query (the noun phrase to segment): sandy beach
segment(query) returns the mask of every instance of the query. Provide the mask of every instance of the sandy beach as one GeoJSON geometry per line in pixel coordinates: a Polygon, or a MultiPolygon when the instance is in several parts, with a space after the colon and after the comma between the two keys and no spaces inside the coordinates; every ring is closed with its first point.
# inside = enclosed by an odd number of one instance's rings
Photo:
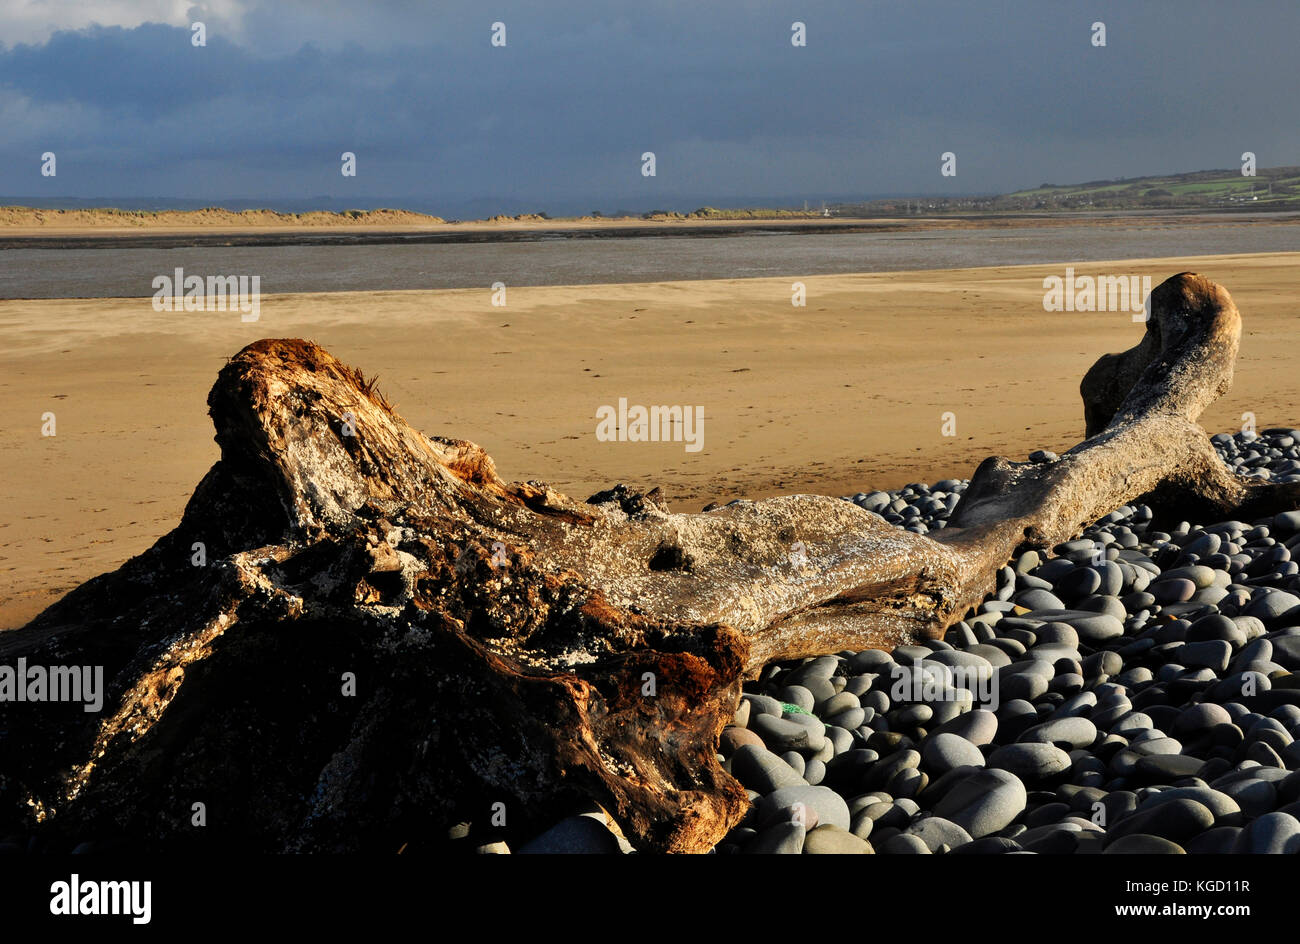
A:
{"type": "MultiPolygon", "coordinates": [[[[541,480],[580,498],[620,481],[644,490],[658,484],[675,510],[697,510],[708,502],[802,492],[838,494],[967,475],[990,453],[1022,458],[1034,448],[1064,450],[1083,435],[1078,380],[1099,354],[1130,348],[1144,330],[1128,312],[1048,312],[1043,309],[1043,277],[1064,274],[1061,265],[806,277],[807,307],[791,306],[791,278],[509,288],[506,307],[493,307],[487,290],[270,295],[263,298],[258,322],[242,323],[237,312],[155,313],[148,299],[0,301],[0,387],[10,419],[0,434],[0,629],[21,625],[69,589],[141,552],[175,525],[195,485],[218,456],[204,398],[224,360],[253,339],[277,336],[311,338],[372,376],[409,422],[426,433],[473,440],[488,448],[504,478],[541,480]],[[624,398],[631,403],[703,407],[703,448],[689,453],[682,443],[602,442],[596,437],[596,410],[624,398]],[[56,416],[56,436],[42,436],[42,415],[56,416]],[[943,436],[943,414],[954,413],[956,436],[943,436]]],[[[1238,429],[1247,410],[1261,427],[1292,424],[1293,366],[1286,355],[1300,340],[1292,302],[1300,288],[1299,253],[1131,260],[1078,266],[1077,273],[1151,276],[1152,283],[1191,268],[1228,287],[1245,321],[1236,384],[1202,419],[1211,431],[1238,429]]]]}

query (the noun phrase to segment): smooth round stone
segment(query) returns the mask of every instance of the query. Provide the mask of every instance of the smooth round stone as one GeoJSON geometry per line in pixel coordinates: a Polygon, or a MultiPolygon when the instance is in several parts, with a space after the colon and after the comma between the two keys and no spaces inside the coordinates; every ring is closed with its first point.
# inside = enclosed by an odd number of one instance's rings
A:
{"type": "Polygon", "coordinates": [[[785,787],[807,786],[806,781],[779,756],[763,747],[750,744],[739,747],[731,757],[731,773],[742,785],[761,794],[766,795],[785,787]]]}
{"type": "Polygon", "coordinates": [[[1023,700],[1002,701],[996,711],[999,723],[997,742],[1002,743],[1013,742],[1026,729],[1041,720],[1037,711],[1031,703],[1023,700]]]}
{"type": "Polygon", "coordinates": [[[799,804],[816,816],[816,822],[820,825],[834,825],[848,832],[851,820],[846,801],[837,793],[828,787],[804,785],[783,787],[766,796],[759,802],[761,818],[767,820],[785,810],[793,808],[799,804]]]}
{"type": "Polygon", "coordinates": [[[1184,737],[1207,732],[1221,724],[1231,724],[1232,716],[1221,706],[1210,701],[1190,706],[1182,710],[1171,731],[1175,737],[1184,737]]]}
{"type": "MultiPolygon", "coordinates": [[[[869,838],[874,829],[876,818],[870,815],[867,808],[853,813],[850,832],[857,837],[865,840],[869,838]]],[[[877,806],[888,807],[888,804],[873,804],[877,806]]]]}
{"type": "Polygon", "coordinates": [[[1056,676],[1049,685],[1049,692],[1070,695],[1081,691],[1086,683],[1086,681],[1081,674],[1070,672],[1064,672],[1056,676]]]}
{"type": "Polygon", "coordinates": [[[960,668],[987,671],[991,671],[993,667],[987,659],[976,653],[954,649],[936,652],[929,657],[929,661],[942,665],[955,670],[960,668]]]}
{"type": "Polygon", "coordinates": [[[1204,766],[1204,762],[1198,758],[1181,754],[1164,754],[1140,757],[1137,761],[1133,774],[1139,781],[1153,783],[1165,784],[1172,783],[1181,778],[1196,776],[1204,766]]]}
{"type": "MultiPolygon", "coordinates": [[[[932,711],[932,715],[928,725],[933,728],[943,724],[964,713],[968,712],[973,708],[975,700],[975,694],[970,690],[960,688],[948,690],[940,699],[929,702],[932,711]]],[[[979,685],[975,685],[975,690],[988,689],[993,685],[991,674],[979,685]]]]}
{"type": "Polygon", "coordinates": [[[892,726],[896,726],[903,729],[924,724],[933,717],[933,710],[929,705],[922,703],[899,709],[891,713],[890,721],[892,726]]]}
{"type": "Polygon", "coordinates": [[[1068,698],[1058,706],[1053,715],[1054,719],[1070,717],[1087,717],[1098,702],[1096,693],[1092,691],[1083,691],[1068,698]]]}
{"type": "Polygon", "coordinates": [[[781,754],[781,759],[786,763],[807,782],[805,775],[806,771],[806,762],[803,756],[793,751],[788,751],[781,754]]]}
{"type": "Polygon", "coordinates": [[[931,651],[926,647],[918,645],[899,645],[892,652],[893,661],[897,664],[907,666],[924,661],[931,655],[931,651]]]}
{"type": "Polygon", "coordinates": [[[1218,552],[1222,544],[1222,539],[1216,534],[1211,532],[1202,534],[1183,547],[1184,552],[1204,557],[1218,552]]]}
{"type": "Polygon", "coordinates": [[[1062,598],[1077,599],[1097,593],[1102,587],[1102,578],[1099,572],[1089,567],[1080,567],[1073,570],[1058,581],[1055,588],[1062,598]]]}
{"type": "Polygon", "coordinates": [[[847,730],[854,730],[864,724],[867,718],[866,708],[854,707],[836,714],[827,716],[825,720],[826,724],[838,727],[847,730]]]}
{"type": "Polygon", "coordinates": [[[1019,555],[1014,564],[1013,569],[1016,574],[1027,574],[1042,564],[1042,558],[1038,551],[1032,550],[1028,550],[1019,555]]]}
{"type": "Polygon", "coordinates": [[[907,798],[900,798],[891,802],[887,810],[875,817],[877,828],[896,828],[901,831],[909,824],[919,811],[919,807],[914,800],[907,798]]]}
{"type": "Polygon", "coordinates": [[[1252,598],[1244,611],[1244,615],[1253,616],[1260,619],[1267,625],[1289,611],[1300,606],[1300,598],[1285,591],[1269,588],[1265,588],[1252,598]]]}
{"type": "Polygon", "coordinates": [[[955,768],[964,766],[983,767],[985,762],[983,755],[978,746],[954,733],[936,733],[927,738],[921,749],[922,766],[936,776],[940,776],[955,768]]]}
{"type": "Polygon", "coordinates": [[[1122,621],[1127,617],[1128,613],[1123,603],[1116,596],[1095,595],[1082,599],[1075,607],[1081,612],[1098,613],[1111,616],[1122,621]]]}
{"type": "Polygon", "coordinates": [[[1015,603],[1029,611],[1044,610],[1055,610],[1064,609],[1065,605],[1061,599],[1049,591],[1038,589],[1029,589],[1017,593],[1013,598],[1015,603]]]}
{"type": "Polygon", "coordinates": [[[853,749],[855,742],[852,730],[837,725],[828,725],[826,729],[826,738],[831,747],[834,757],[853,749]]]}
{"type": "Polygon", "coordinates": [[[888,652],[876,649],[867,649],[858,652],[847,660],[850,673],[855,675],[866,674],[877,674],[887,669],[894,662],[888,652]]]}
{"type": "Polygon", "coordinates": [[[794,705],[808,712],[812,712],[816,703],[813,693],[807,688],[801,685],[786,685],[776,691],[774,696],[781,702],[794,705]]]}
{"type": "MultiPolygon", "coordinates": [[[[1082,659],[1077,647],[1067,645],[1063,643],[1046,642],[1034,646],[1027,654],[1027,658],[1032,661],[1045,662],[1054,665],[1062,661],[1067,661],[1081,665],[1082,659]]],[[[1062,624],[1045,624],[1049,625],[1064,625],[1062,624]]]]}
{"type": "Polygon", "coordinates": [[[1132,854],[1141,855],[1164,854],[1186,854],[1186,850],[1176,843],[1158,836],[1143,834],[1136,834],[1123,837],[1104,846],[1103,854],[1132,854]]]}
{"type": "Polygon", "coordinates": [[[1177,649],[1176,657],[1181,664],[1189,668],[1208,668],[1217,673],[1226,672],[1232,653],[1232,645],[1225,640],[1216,639],[1184,643],[1177,649]]]}
{"type": "Polygon", "coordinates": [[[819,679],[828,681],[836,672],[840,665],[839,656],[829,655],[814,658],[794,668],[786,678],[786,684],[805,684],[808,680],[819,679]]]}
{"type": "Polygon", "coordinates": [[[1211,640],[1222,640],[1228,642],[1235,648],[1242,646],[1246,643],[1246,636],[1233,620],[1220,614],[1211,614],[1195,621],[1188,629],[1185,637],[1188,642],[1199,642],[1211,640]]]}
{"type": "Polygon", "coordinates": [[[807,834],[802,850],[804,854],[874,854],[871,843],[849,831],[844,830],[832,825],[820,825],[807,834]]]}
{"type": "Polygon", "coordinates": [[[1280,768],[1285,769],[1287,765],[1275,750],[1266,743],[1255,741],[1247,746],[1245,754],[1246,759],[1255,761],[1264,767],[1280,768]]]}
{"type": "Polygon", "coordinates": [[[1232,622],[1236,624],[1236,628],[1240,629],[1247,640],[1252,640],[1264,635],[1265,631],[1264,624],[1264,620],[1258,619],[1257,616],[1242,616],[1238,615],[1231,618],[1232,622]]]}
{"type": "Polygon", "coordinates": [[[1044,609],[1026,615],[1049,622],[1065,622],[1076,630],[1081,643],[1092,645],[1123,635],[1123,624],[1120,619],[1110,614],[1066,609],[1044,609]]]}
{"type": "Polygon", "coordinates": [[[577,815],[562,820],[547,831],[525,843],[518,850],[519,854],[621,854],[617,836],[601,822],[591,816],[577,815]]]}
{"type": "Polygon", "coordinates": [[[883,714],[891,708],[891,701],[887,693],[879,688],[874,688],[860,696],[861,705],[865,709],[869,709],[879,714],[883,714]]]}
{"type": "Polygon", "coordinates": [[[932,738],[938,734],[952,734],[960,737],[976,746],[991,744],[997,732],[998,726],[998,716],[993,712],[982,707],[962,714],[945,723],[932,734],[932,738]]]}
{"type": "Polygon", "coordinates": [[[762,831],[743,848],[744,854],[801,854],[806,840],[806,830],[804,825],[791,821],[777,821],[762,831]]]}
{"type": "Polygon", "coordinates": [[[808,750],[815,751],[820,749],[825,742],[824,727],[815,717],[809,716],[821,728],[817,730],[805,723],[800,723],[790,718],[776,718],[765,714],[751,720],[751,729],[761,737],[770,750],[779,752],[808,750]]]}
{"type": "Polygon", "coordinates": [[[1237,854],[1294,854],[1300,852],[1300,821],[1290,814],[1281,812],[1268,812],[1246,825],[1238,836],[1232,851],[1237,854]]]}
{"type": "Polygon", "coordinates": [[[1217,605],[1227,597],[1228,592],[1225,588],[1219,587],[1211,587],[1203,589],[1197,590],[1190,602],[1200,604],[1213,604],[1217,605]]]}
{"type": "Polygon", "coordinates": [[[1157,603],[1164,605],[1179,603],[1190,600],[1197,590],[1195,583],[1189,579],[1181,578],[1169,578],[1156,581],[1149,588],[1149,592],[1154,596],[1157,603]]]}
{"type": "Polygon", "coordinates": [[[1101,579],[1101,584],[1096,593],[1109,597],[1118,597],[1124,587],[1124,572],[1116,562],[1108,561],[1100,565],[1093,565],[1093,569],[1097,571],[1101,579]]]}
{"type": "Polygon", "coordinates": [[[982,769],[960,780],[935,804],[934,813],[960,826],[974,839],[982,838],[1005,828],[1026,808],[1027,791],[1020,779],[1006,770],[982,769]]]}
{"type": "Polygon", "coordinates": [[[1079,641],[1079,637],[1077,631],[1067,623],[1059,622],[1046,622],[1035,631],[1036,639],[1035,649],[1051,644],[1058,644],[1077,652],[1079,641]]]}
{"type": "Polygon", "coordinates": [[[1242,818],[1240,806],[1228,795],[1207,786],[1188,786],[1163,789],[1156,793],[1151,793],[1142,799],[1139,808],[1144,809],[1180,799],[1189,799],[1199,803],[1209,809],[1217,825],[1236,825],[1242,818]]]}
{"type": "Polygon", "coordinates": [[[719,750],[725,755],[729,756],[745,745],[750,745],[759,748],[765,748],[764,741],[755,733],[745,728],[731,725],[725,727],[719,736],[719,750]]]}
{"type": "Polygon", "coordinates": [[[1002,650],[1014,661],[1019,661],[1025,654],[1027,650],[1026,646],[1017,640],[1002,636],[996,636],[987,643],[1002,650]]]}
{"type": "Polygon", "coordinates": [[[1050,743],[1015,743],[1000,747],[993,751],[987,762],[990,768],[1004,770],[1029,783],[1037,783],[1067,771],[1072,763],[1068,754],[1050,743]]]}
{"type": "Polygon", "coordinates": [[[1107,830],[1106,844],[1108,845],[1125,836],[1140,834],[1159,836],[1173,842],[1182,842],[1214,826],[1214,814],[1202,803],[1183,797],[1176,799],[1142,808],[1114,823],[1107,830]]]}
{"type": "Polygon", "coordinates": [[[751,720],[758,715],[768,715],[780,718],[784,711],[781,702],[771,696],[751,694],[743,694],[741,699],[750,705],[751,715],[751,720]]]}
{"type": "Polygon", "coordinates": [[[1032,702],[1047,692],[1050,684],[1050,678],[1038,673],[1029,671],[1018,671],[1000,676],[998,692],[1001,699],[1021,700],[1032,702]]]}
{"type": "Polygon", "coordinates": [[[908,767],[897,771],[885,781],[885,789],[893,795],[900,798],[913,798],[920,794],[928,784],[929,778],[925,772],[913,767],[908,767]]]}
{"type": "Polygon", "coordinates": [[[923,840],[916,836],[904,832],[891,836],[876,847],[878,853],[891,855],[904,854],[930,854],[930,850],[923,840]]]}
{"type": "Polygon", "coordinates": [[[895,750],[886,756],[871,768],[869,773],[875,787],[885,789],[884,784],[900,770],[918,768],[922,757],[919,752],[909,748],[895,750]]]}
{"type": "Polygon", "coordinates": [[[913,821],[904,832],[921,839],[932,853],[937,852],[941,846],[956,848],[972,841],[970,834],[960,826],[940,816],[927,816],[913,821]]]}
{"type": "Polygon", "coordinates": [[[1083,717],[1067,717],[1053,719],[1030,728],[1020,735],[1019,741],[1030,743],[1066,744],[1071,749],[1082,749],[1090,746],[1097,740],[1098,732],[1093,722],[1083,717]]]}
{"type": "Polygon", "coordinates": [[[825,716],[829,717],[851,709],[860,708],[860,700],[854,693],[842,692],[827,700],[821,707],[821,713],[825,716]]]}
{"type": "Polygon", "coordinates": [[[1288,670],[1295,671],[1300,670],[1300,635],[1285,635],[1279,636],[1272,640],[1272,649],[1271,658],[1288,670]]]}
{"type": "Polygon", "coordinates": [[[1274,809],[1277,801],[1277,791],[1274,783],[1260,779],[1243,779],[1232,782],[1215,781],[1212,786],[1235,801],[1247,818],[1257,818],[1274,809]]]}
{"type": "Polygon", "coordinates": [[[1113,676],[1123,670],[1123,662],[1121,657],[1114,651],[1108,650],[1094,653],[1085,658],[1082,663],[1083,673],[1087,678],[1096,678],[1100,676],[1113,676]]]}
{"type": "Polygon", "coordinates": [[[1253,689],[1253,693],[1268,692],[1272,687],[1269,677],[1260,673],[1247,671],[1228,675],[1210,688],[1208,694],[1210,699],[1222,703],[1246,697],[1253,689]]]}
{"type": "Polygon", "coordinates": [[[844,691],[858,696],[859,700],[871,689],[879,678],[879,676],[867,674],[863,674],[850,678],[847,682],[844,691]]]}
{"type": "MultiPolygon", "coordinates": [[[[1204,565],[1194,565],[1192,566],[1170,569],[1160,575],[1160,579],[1183,579],[1190,580],[1197,589],[1204,589],[1214,585],[1216,578],[1216,570],[1204,565]]],[[[1151,592],[1156,592],[1153,588],[1151,592]]]]}
{"type": "Polygon", "coordinates": [[[1012,660],[1006,652],[996,646],[986,643],[981,643],[966,649],[968,653],[979,656],[995,668],[1010,665],[1012,660]]]}
{"type": "Polygon", "coordinates": [[[1241,828],[1236,826],[1224,826],[1211,829],[1185,842],[1185,848],[1188,854],[1213,855],[1223,855],[1232,853],[1237,838],[1241,832],[1241,828]]]}
{"type": "MultiPolygon", "coordinates": [[[[827,700],[837,694],[838,690],[830,681],[817,677],[803,679],[801,685],[813,693],[814,699],[814,711],[827,700]]],[[[789,716],[788,710],[784,715],[789,716]]]]}

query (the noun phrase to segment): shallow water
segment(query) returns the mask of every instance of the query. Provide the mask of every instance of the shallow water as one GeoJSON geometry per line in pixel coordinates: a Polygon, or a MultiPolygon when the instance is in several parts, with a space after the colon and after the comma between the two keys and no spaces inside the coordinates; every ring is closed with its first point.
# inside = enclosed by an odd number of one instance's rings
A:
{"type": "Polygon", "coordinates": [[[1235,223],[1111,226],[1065,226],[899,232],[714,235],[581,238],[540,234],[520,241],[436,244],[298,245],[143,248],[20,248],[0,250],[0,298],[145,297],[154,295],[153,278],[182,267],[188,275],[260,275],[262,293],[397,290],[486,287],[499,280],[510,286],[579,284],[817,275],[1049,263],[1069,264],[1104,260],[1300,250],[1300,222],[1281,224],[1235,223]]]}

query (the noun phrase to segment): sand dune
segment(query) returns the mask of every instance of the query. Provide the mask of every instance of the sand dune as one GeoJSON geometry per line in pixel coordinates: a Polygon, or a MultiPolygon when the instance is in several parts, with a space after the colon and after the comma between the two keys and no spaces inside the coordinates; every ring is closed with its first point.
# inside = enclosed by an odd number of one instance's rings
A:
{"type": "MultiPolygon", "coordinates": [[[[217,456],[204,397],[224,359],[259,336],[309,336],[371,375],[409,421],[429,434],[471,439],[487,447],[505,478],[543,480],[581,497],[620,481],[643,489],[659,484],[675,509],[694,510],[708,502],[795,492],[843,493],[969,474],[981,458],[994,453],[1020,458],[1035,448],[1066,449],[1082,436],[1078,380],[1099,354],[1129,348],[1143,332],[1128,313],[1044,312],[1042,279],[1065,271],[1060,265],[805,278],[807,307],[791,306],[791,278],[509,289],[507,308],[492,307],[488,290],[266,296],[255,324],[229,312],[155,313],[148,299],[0,301],[0,390],[8,418],[0,438],[0,628],[20,625],[68,589],[142,551],[174,525],[195,485],[217,456]],[[689,453],[682,443],[601,442],[595,435],[598,407],[628,403],[703,407],[703,449],[689,453]],[[40,435],[45,412],[56,414],[57,436],[40,435]],[[955,413],[956,436],[942,436],[943,413],[955,413]]],[[[1276,254],[1123,261],[1075,266],[1079,274],[1148,274],[1154,282],[1192,268],[1227,286],[1242,312],[1245,326],[1236,384],[1203,420],[1213,430],[1237,429],[1248,410],[1261,426],[1296,424],[1293,352],[1300,341],[1294,306],[1300,291],[1300,254],[1276,254]]]]}

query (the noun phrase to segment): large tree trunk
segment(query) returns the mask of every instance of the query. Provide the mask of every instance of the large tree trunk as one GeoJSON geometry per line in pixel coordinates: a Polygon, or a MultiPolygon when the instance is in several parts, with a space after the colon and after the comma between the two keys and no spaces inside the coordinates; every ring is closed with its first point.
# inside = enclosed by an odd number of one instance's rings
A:
{"type": "Polygon", "coordinates": [[[484,451],[472,443],[424,436],[409,427],[361,375],[309,341],[264,339],[245,348],[221,371],[208,399],[222,458],[200,483],[177,529],[116,572],[89,582],[0,643],[4,663],[104,665],[110,694],[101,716],[74,706],[4,706],[5,803],[57,838],[121,839],[143,848],[229,844],[268,850],[396,849],[405,842],[429,847],[457,820],[495,821],[524,836],[578,798],[597,800],[643,850],[702,851],[715,844],[746,810],[746,794],[715,760],[716,736],[735,711],[741,683],[772,660],[896,644],[939,634],[991,590],[997,569],[1023,548],[1050,548],[1121,505],[1143,496],[1167,508],[1228,515],[1296,507],[1298,489],[1241,480],[1222,464],[1196,419],[1231,383],[1241,320],[1226,290],[1187,272],[1155,289],[1146,337],[1133,351],[1100,359],[1082,383],[1089,438],[1050,464],[990,459],[981,464],[947,528],[933,536],[910,534],[841,499],[802,495],[731,504],[702,514],[671,514],[657,496],[616,488],[579,503],[535,482],[505,484],[484,451]],[[208,828],[191,825],[194,803],[205,803],[208,828]]]}

